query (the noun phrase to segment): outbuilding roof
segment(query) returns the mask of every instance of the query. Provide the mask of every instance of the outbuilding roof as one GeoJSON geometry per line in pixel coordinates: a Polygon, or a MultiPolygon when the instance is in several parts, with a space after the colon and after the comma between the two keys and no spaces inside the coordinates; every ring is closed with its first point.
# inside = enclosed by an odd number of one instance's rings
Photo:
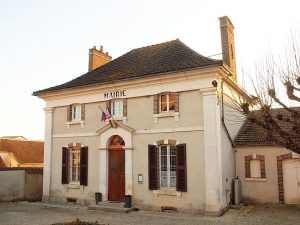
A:
{"type": "Polygon", "coordinates": [[[222,60],[217,60],[202,56],[198,53],[190,48],[178,39],[176,40],[140,48],[134,49],[121,56],[98,68],[63,84],[38,91],[34,92],[33,95],[38,95],[42,93],[71,88],[95,84],[102,84],[131,79],[135,79],[148,76],[152,76],[161,73],[184,70],[193,68],[210,66],[215,65],[221,65],[223,64],[222,60]]]}
{"type": "Polygon", "coordinates": [[[0,168],[5,168],[6,166],[2,158],[1,157],[0,155],[0,168]]]}
{"type": "MultiPolygon", "coordinates": [[[[269,131],[264,128],[253,122],[248,118],[240,129],[234,140],[235,145],[240,146],[246,146],[261,145],[263,146],[276,145],[276,138],[280,138],[276,133],[274,134],[275,138],[273,138],[269,131]]],[[[289,122],[282,120],[278,120],[277,115],[283,115],[285,119],[286,118],[292,117],[291,116],[288,111],[282,108],[275,108],[271,110],[272,117],[276,120],[277,120],[280,126],[283,130],[287,132],[291,132],[293,128],[292,120],[289,122]]],[[[294,107],[293,109],[300,111],[300,107],[294,107]]],[[[260,113],[259,112],[259,111],[254,111],[250,113],[256,114],[260,113]]]]}
{"type": "Polygon", "coordinates": [[[11,152],[15,157],[19,164],[20,163],[43,163],[44,149],[44,142],[40,141],[26,141],[22,140],[4,139],[0,139],[0,151],[11,152]]]}
{"type": "Polygon", "coordinates": [[[3,136],[0,138],[11,139],[18,139],[21,140],[19,139],[27,140],[25,137],[21,136],[3,136]]]}

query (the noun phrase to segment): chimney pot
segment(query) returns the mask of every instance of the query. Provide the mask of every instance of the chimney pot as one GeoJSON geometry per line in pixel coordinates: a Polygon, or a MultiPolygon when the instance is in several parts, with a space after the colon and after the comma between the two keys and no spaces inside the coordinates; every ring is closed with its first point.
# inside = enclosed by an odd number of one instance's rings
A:
{"type": "Polygon", "coordinates": [[[112,57],[108,55],[108,52],[104,53],[103,51],[103,47],[101,44],[100,49],[101,50],[97,50],[96,46],[92,46],[94,47],[89,51],[89,62],[88,71],[90,71],[100,67],[111,61],[112,57]]]}

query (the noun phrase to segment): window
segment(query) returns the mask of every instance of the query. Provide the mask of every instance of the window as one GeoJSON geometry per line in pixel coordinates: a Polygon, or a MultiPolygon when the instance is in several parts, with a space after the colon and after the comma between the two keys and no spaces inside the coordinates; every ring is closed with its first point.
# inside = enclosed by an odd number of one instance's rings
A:
{"type": "Polygon", "coordinates": [[[254,160],[250,160],[250,170],[251,178],[261,178],[261,171],[260,164],[260,160],[254,159],[256,160],[252,159],[254,160]]]}
{"type": "Polygon", "coordinates": [[[176,150],[175,146],[174,146],[165,145],[160,147],[160,187],[163,188],[176,188],[176,150]]]}
{"type": "Polygon", "coordinates": [[[112,116],[121,117],[123,117],[123,101],[121,100],[122,101],[118,100],[120,101],[112,101],[111,104],[111,108],[110,108],[112,116]]]}
{"type": "Polygon", "coordinates": [[[252,154],[252,155],[245,156],[245,178],[266,178],[265,161],[265,156],[263,155],[252,154]]]}
{"type": "Polygon", "coordinates": [[[79,147],[75,147],[75,148],[70,149],[70,172],[69,176],[70,178],[70,182],[79,182],[80,180],[80,149],[79,147]]]}
{"type": "Polygon", "coordinates": [[[186,156],[186,144],[180,144],[176,145],[176,140],[168,140],[163,140],[157,141],[157,145],[148,144],[148,178],[149,190],[169,189],[172,190],[176,189],[176,191],[187,192],[187,179],[186,156]]]}
{"type": "Polygon", "coordinates": [[[88,176],[88,147],[81,147],[81,144],[77,143],[71,143],[67,147],[63,147],[62,150],[62,177],[61,182],[62,184],[66,184],[73,183],[82,185],[87,186],[88,176]]]}
{"type": "Polygon", "coordinates": [[[81,120],[81,105],[72,105],[72,121],[77,121],[81,120]]]}
{"type": "Polygon", "coordinates": [[[164,112],[173,111],[175,110],[175,95],[173,94],[161,94],[160,97],[159,101],[160,101],[159,107],[160,105],[160,112],[164,112]]]}

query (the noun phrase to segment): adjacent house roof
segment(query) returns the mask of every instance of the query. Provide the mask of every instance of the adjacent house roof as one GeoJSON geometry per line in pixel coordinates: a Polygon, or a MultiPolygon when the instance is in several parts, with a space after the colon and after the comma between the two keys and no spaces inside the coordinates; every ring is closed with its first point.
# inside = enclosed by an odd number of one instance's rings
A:
{"type": "Polygon", "coordinates": [[[19,139],[20,141],[20,139],[24,140],[28,140],[24,137],[22,136],[3,136],[0,138],[13,139],[19,139]]]}
{"type": "MultiPolygon", "coordinates": [[[[239,146],[243,146],[264,145],[262,146],[274,145],[276,144],[276,140],[274,140],[266,129],[265,129],[253,122],[252,123],[250,119],[247,119],[239,131],[235,138],[234,143],[239,146]]],[[[287,118],[291,116],[285,109],[281,108],[276,108],[271,111],[273,118],[277,120],[281,128],[288,132],[292,130],[292,123],[290,123],[280,120],[276,119],[276,116],[280,114],[287,118]]],[[[293,109],[299,110],[300,112],[300,107],[294,107],[293,109]]],[[[260,112],[258,111],[253,111],[252,113],[256,114],[260,112]]]]}
{"type": "Polygon", "coordinates": [[[223,64],[222,60],[216,60],[202,56],[187,46],[178,39],[172,41],[140,48],[134,49],[110,62],[75,79],[61,85],[34,92],[33,95],[37,95],[41,93],[88,85],[108,83],[117,81],[140,78],[141,77],[149,76],[161,73],[173,71],[178,71],[187,69],[217,65],[221,65],[223,64]]]}
{"type": "Polygon", "coordinates": [[[26,141],[20,140],[4,139],[0,139],[0,151],[2,151],[11,152],[15,157],[19,164],[20,163],[43,163],[44,149],[44,142],[38,141],[26,141]]]}
{"type": "Polygon", "coordinates": [[[0,168],[5,168],[6,166],[2,158],[0,156],[0,168]]]}

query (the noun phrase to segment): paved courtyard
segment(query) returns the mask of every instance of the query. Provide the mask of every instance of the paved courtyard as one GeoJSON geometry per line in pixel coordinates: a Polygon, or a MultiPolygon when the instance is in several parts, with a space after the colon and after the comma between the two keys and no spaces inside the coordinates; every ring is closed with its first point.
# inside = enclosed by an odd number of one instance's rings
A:
{"type": "Polygon", "coordinates": [[[111,213],[88,210],[82,206],[61,206],[49,205],[38,203],[17,202],[13,203],[0,203],[0,225],[49,225],[53,223],[72,221],[78,218],[82,220],[93,222],[97,220],[99,224],[120,225],[132,225],[136,224],[155,225],[231,225],[255,225],[253,224],[265,225],[269,224],[274,225],[278,224],[282,225],[287,224],[296,225],[300,224],[300,206],[272,205],[244,206],[241,210],[229,210],[226,214],[221,217],[210,217],[201,215],[197,215],[173,213],[146,212],[144,211],[133,212],[128,214],[118,213],[111,213]]]}

